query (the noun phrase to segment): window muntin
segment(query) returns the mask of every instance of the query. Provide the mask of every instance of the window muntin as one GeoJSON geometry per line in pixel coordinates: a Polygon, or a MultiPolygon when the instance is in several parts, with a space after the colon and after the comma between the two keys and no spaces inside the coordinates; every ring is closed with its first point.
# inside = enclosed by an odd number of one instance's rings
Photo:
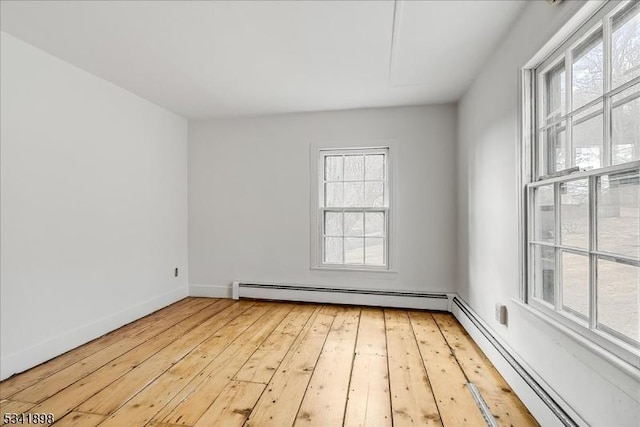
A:
{"type": "Polygon", "coordinates": [[[551,185],[544,185],[533,190],[534,210],[534,240],[540,242],[553,243],[555,240],[555,207],[554,187],[551,185]]]}
{"type": "Polygon", "coordinates": [[[564,182],[560,184],[560,242],[562,246],[584,249],[589,249],[589,200],[588,179],[581,179],[564,182]]]}
{"type": "Polygon", "coordinates": [[[603,57],[603,39],[602,28],[600,28],[592,33],[587,39],[571,50],[572,69],[571,94],[571,107],[574,111],[580,108],[603,95],[603,87],[604,83],[603,74],[603,68],[604,64],[603,57]]]}
{"type": "Polygon", "coordinates": [[[638,315],[640,302],[640,269],[637,265],[633,265],[617,262],[599,257],[597,266],[599,279],[598,294],[598,328],[623,339],[630,339],[636,342],[640,342],[640,335],[639,331],[640,319],[638,315]]]}
{"type": "Polygon", "coordinates": [[[556,264],[554,248],[551,246],[536,244],[532,244],[533,264],[533,283],[532,296],[552,306],[555,302],[555,286],[556,264]]]}
{"type": "Polygon", "coordinates": [[[611,62],[612,68],[612,88],[615,88],[635,78],[640,76],[640,43],[640,15],[638,11],[640,8],[640,3],[636,2],[615,15],[612,20],[612,58],[611,62]]]}
{"type": "Polygon", "coordinates": [[[640,142],[633,136],[640,126],[640,52],[640,4],[632,2],[602,19],[598,24],[584,32],[583,37],[537,71],[538,99],[537,164],[536,172],[538,176],[550,175],[576,166],[580,168],[591,169],[640,160],[640,142]]]}
{"type": "Polygon", "coordinates": [[[640,197],[640,161],[617,167],[581,172],[573,175],[537,181],[528,185],[530,209],[529,272],[529,292],[530,302],[571,318],[586,327],[640,348],[640,197]]]}
{"type": "Polygon", "coordinates": [[[597,179],[596,208],[596,244],[598,251],[628,257],[632,259],[640,259],[640,208],[639,201],[640,197],[639,176],[638,169],[602,175],[597,179]]]}
{"type": "Polygon", "coordinates": [[[612,97],[612,110],[611,114],[612,126],[612,164],[616,165],[632,161],[639,157],[640,149],[640,140],[637,136],[640,132],[640,84],[636,84],[612,97]]]}
{"type": "Polygon", "coordinates": [[[322,169],[319,211],[321,224],[320,230],[321,266],[329,266],[374,269],[388,269],[388,218],[389,214],[388,155],[388,148],[364,149],[320,150],[319,164],[322,169]]]}
{"type": "Polygon", "coordinates": [[[528,261],[528,296],[530,304],[561,320],[580,326],[586,335],[615,344],[613,349],[626,348],[638,355],[640,347],[640,194],[639,186],[640,161],[640,2],[626,2],[606,8],[598,22],[591,20],[576,38],[534,70],[535,86],[531,99],[535,101],[533,152],[531,169],[533,182],[527,185],[528,261]]]}
{"type": "Polygon", "coordinates": [[[560,263],[562,270],[562,310],[568,313],[587,320],[589,316],[589,301],[590,297],[589,282],[589,257],[585,254],[573,252],[569,250],[561,250],[561,258],[560,263]]]}

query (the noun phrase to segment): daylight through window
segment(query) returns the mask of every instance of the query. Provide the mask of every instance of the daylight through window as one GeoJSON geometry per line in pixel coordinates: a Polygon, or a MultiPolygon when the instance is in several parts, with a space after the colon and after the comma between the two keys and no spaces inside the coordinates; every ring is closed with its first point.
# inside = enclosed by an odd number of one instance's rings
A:
{"type": "Polygon", "coordinates": [[[386,268],[388,264],[388,215],[389,197],[388,174],[388,148],[383,148],[367,149],[321,150],[319,161],[321,173],[319,177],[320,189],[320,228],[323,265],[346,266],[370,268],[386,268]]]}
{"type": "Polygon", "coordinates": [[[628,348],[640,349],[640,18],[640,2],[623,2],[609,5],[597,21],[582,29],[579,36],[534,70],[535,87],[531,99],[535,103],[534,132],[532,157],[532,182],[527,185],[528,201],[528,295],[530,304],[564,321],[569,320],[591,333],[628,348]]]}

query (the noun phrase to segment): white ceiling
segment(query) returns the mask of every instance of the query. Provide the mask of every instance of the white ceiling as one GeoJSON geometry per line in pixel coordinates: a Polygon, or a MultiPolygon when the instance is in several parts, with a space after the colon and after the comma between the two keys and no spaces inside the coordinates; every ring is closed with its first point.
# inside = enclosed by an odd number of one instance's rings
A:
{"type": "Polygon", "coordinates": [[[520,1],[471,1],[464,1],[163,1],[1,1],[0,8],[2,30],[155,103],[188,118],[200,118],[452,102],[460,98],[524,4],[520,1]]]}

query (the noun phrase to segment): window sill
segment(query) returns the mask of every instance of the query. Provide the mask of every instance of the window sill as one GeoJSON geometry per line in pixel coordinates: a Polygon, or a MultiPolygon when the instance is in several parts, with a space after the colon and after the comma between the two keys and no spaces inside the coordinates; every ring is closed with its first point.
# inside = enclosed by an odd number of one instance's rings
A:
{"type": "Polygon", "coordinates": [[[348,267],[326,266],[311,266],[310,268],[311,270],[326,271],[336,271],[349,272],[372,273],[378,273],[397,274],[398,272],[397,270],[383,269],[373,269],[361,268],[353,267],[355,268],[348,267]]]}
{"type": "MultiPolygon", "coordinates": [[[[516,298],[512,298],[513,302],[524,311],[534,316],[555,328],[557,330],[567,336],[580,345],[603,359],[607,362],[616,367],[636,380],[640,381],[640,368],[634,364],[607,349],[570,327],[548,315],[516,298]]],[[[628,351],[630,358],[636,358],[636,362],[640,365],[640,357],[628,351]]]]}

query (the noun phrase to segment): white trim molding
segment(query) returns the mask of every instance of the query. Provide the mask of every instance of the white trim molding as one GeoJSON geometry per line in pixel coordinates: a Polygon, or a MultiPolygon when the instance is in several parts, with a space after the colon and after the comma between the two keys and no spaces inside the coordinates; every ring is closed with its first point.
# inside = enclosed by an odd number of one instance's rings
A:
{"type": "MultiPolygon", "coordinates": [[[[338,270],[346,272],[397,272],[398,268],[396,221],[397,216],[395,199],[396,173],[394,165],[398,150],[396,140],[391,138],[376,139],[337,141],[319,141],[311,142],[309,147],[310,165],[309,183],[310,187],[310,219],[309,223],[310,241],[310,270],[338,270]],[[322,225],[319,213],[322,211],[319,175],[321,171],[319,161],[323,152],[334,151],[341,152],[351,150],[362,152],[370,150],[374,151],[386,149],[385,206],[379,208],[384,211],[386,219],[385,248],[386,266],[375,266],[340,264],[325,264],[321,261],[323,257],[322,242],[322,225]]],[[[356,210],[372,209],[377,210],[378,208],[360,208],[356,210]]]]}
{"type": "Polygon", "coordinates": [[[514,304],[528,314],[543,321],[566,336],[570,338],[582,347],[606,361],[618,369],[636,380],[640,381],[640,370],[636,366],[640,361],[635,355],[635,363],[630,362],[609,351],[604,347],[596,343],[591,339],[587,338],[581,333],[574,330],[575,326],[570,323],[565,324],[537,309],[514,298],[512,300],[514,304]]]}
{"type": "Polygon", "coordinates": [[[625,363],[612,362],[627,372],[640,369],[640,345],[635,337],[598,322],[597,264],[603,260],[639,267],[638,257],[604,252],[597,246],[597,184],[602,177],[614,172],[636,174],[640,164],[637,160],[611,165],[611,118],[614,96],[640,82],[638,77],[612,88],[610,64],[611,20],[633,7],[634,3],[626,0],[618,1],[589,0],[571,17],[567,19],[567,23],[530,59],[520,71],[518,113],[518,130],[520,142],[517,150],[518,162],[518,233],[520,304],[526,304],[528,313],[538,312],[540,318],[557,328],[570,329],[593,343],[586,347],[599,354],[611,353],[610,362],[620,358],[625,363]],[[572,153],[572,128],[578,125],[578,115],[599,104],[603,105],[592,117],[602,117],[604,133],[602,143],[602,167],[579,171],[572,156],[566,155],[566,163],[557,172],[553,158],[544,154],[542,136],[551,127],[563,123],[567,143],[566,152],[572,153]],[[603,47],[604,78],[602,95],[584,105],[572,105],[571,76],[573,51],[595,34],[599,34],[603,47]],[[581,248],[568,247],[563,241],[559,231],[563,202],[561,189],[579,178],[585,183],[589,213],[588,245],[581,248]],[[562,300],[563,292],[562,258],[566,253],[585,257],[587,266],[580,271],[588,276],[588,311],[579,313],[564,305],[562,300]],[[543,111],[545,75],[564,63],[565,77],[564,110],[558,113],[558,118],[543,111]],[[543,186],[553,191],[553,202],[545,203],[550,207],[555,231],[550,239],[544,242],[536,239],[534,223],[536,217],[535,194],[543,186]],[[543,247],[551,253],[546,270],[554,273],[548,297],[535,294],[534,278],[536,251],[543,247]],[[631,364],[633,368],[625,367],[624,363],[631,364]],[[601,347],[600,351],[594,350],[596,346],[601,347]]]}
{"type": "Polygon", "coordinates": [[[10,354],[0,360],[0,379],[4,380],[14,374],[24,371],[108,333],[189,296],[189,289],[184,285],[169,292],[128,307],[108,316],[59,335],[50,338],[21,351],[10,354]]]}
{"type": "MultiPolygon", "coordinates": [[[[571,38],[577,30],[604,6],[608,0],[586,0],[579,10],[567,18],[566,24],[554,34],[550,36],[548,42],[524,65],[524,69],[533,68],[547,59],[561,45],[571,38]]],[[[569,14],[572,11],[568,10],[569,14]]]]}
{"type": "Polygon", "coordinates": [[[211,285],[189,284],[189,296],[196,297],[221,298],[232,298],[232,287],[230,284],[222,285],[211,285]]]}

